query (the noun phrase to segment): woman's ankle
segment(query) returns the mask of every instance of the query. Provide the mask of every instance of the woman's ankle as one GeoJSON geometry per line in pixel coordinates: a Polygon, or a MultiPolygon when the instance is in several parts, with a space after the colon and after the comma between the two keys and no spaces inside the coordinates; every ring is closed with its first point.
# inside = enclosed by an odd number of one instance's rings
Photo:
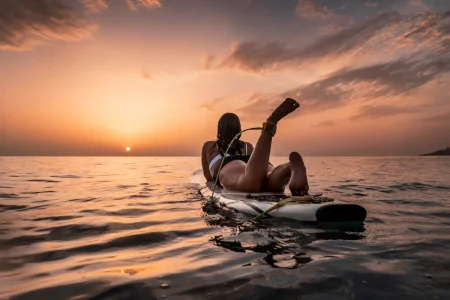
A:
{"type": "Polygon", "coordinates": [[[262,132],[262,133],[266,133],[273,137],[276,133],[277,129],[277,127],[276,123],[268,120],[267,121],[263,123],[262,132]]]}

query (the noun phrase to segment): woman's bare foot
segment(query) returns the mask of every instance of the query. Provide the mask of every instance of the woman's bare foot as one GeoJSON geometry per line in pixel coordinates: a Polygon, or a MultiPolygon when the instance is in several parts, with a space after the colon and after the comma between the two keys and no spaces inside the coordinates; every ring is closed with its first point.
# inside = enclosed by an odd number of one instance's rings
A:
{"type": "Polygon", "coordinates": [[[293,196],[300,196],[308,194],[309,188],[307,177],[306,168],[302,158],[299,153],[295,152],[291,152],[289,156],[290,165],[291,171],[291,175],[289,183],[289,188],[293,196]]]}
{"type": "Polygon", "coordinates": [[[267,120],[275,124],[290,113],[294,111],[300,106],[298,102],[295,100],[291,98],[287,98],[275,109],[267,120]]]}

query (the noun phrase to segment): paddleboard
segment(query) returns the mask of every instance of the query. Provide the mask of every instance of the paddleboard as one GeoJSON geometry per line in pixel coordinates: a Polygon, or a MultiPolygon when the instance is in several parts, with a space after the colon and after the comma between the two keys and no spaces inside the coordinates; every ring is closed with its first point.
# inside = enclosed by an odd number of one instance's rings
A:
{"type": "MultiPolygon", "coordinates": [[[[273,217],[286,218],[306,222],[347,222],[364,221],[367,214],[365,208],[357,204],[347,203],[324,197],[318,197],[318,202],[302,203],[290,203],[271,211],[267,215],[273,217]]],[[[214,194],[214,199],[219,203],[233,209],[246,214],[257,216],[273,206],[279,201],[291,196],[284,193],[269,193],[265,192],[259,193],[246,193],[228,190],[224,189],[220,187],[216,187],[214,194]]],[[[191,183],[200,185],[200,194],[209,200],[213,192],[214,182],[208,181],[204,178],[202,170],[196,170],[191,177],[191,183]]]]}

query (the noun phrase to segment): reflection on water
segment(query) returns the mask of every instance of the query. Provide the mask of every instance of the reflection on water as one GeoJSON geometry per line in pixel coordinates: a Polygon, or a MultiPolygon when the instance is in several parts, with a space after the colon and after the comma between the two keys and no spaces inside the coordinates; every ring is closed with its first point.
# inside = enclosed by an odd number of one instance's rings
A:
{"type": "Polygon", "coordinates": [[[364,238],[364,223],[359,222],[342,224],[315,224],[298,222],[290,220],[283,220],[271,218],[267,218],[255,221],[249,216],[244,216],[225,207],[217,206],[213,207],[205,201],[202,207],[205,213],[204,220],[210,226],[226,226],[225,230],[210,239],[214,245],[224,248],[231,251],[246,253],[253,252],[265,254],[258,262],[246,264],[246,266],[254,265],[258,263],[266,264],[278,268],[297,268],[314,260],[319,260],[335,256],[308,255],[304,250],[304,246],[319,240],[358,240],[364,238]],[[314,232],[314,229],[319,229],[326,228],[330,230],[322,230],[314,232]],[[313,232],[305,233],[306,229],[313,230],[313,232]]]}
{"type": "MultiPolygon", "coordinates": [[[[367,222],[344,227],[309,224],[273,218],[252,222],[250,217],[226,208],[209,207],[199,193],[199,187],[188,183],[190,174],[200,166],[199,158],[167,158],[137,157],[115,158],[85,157],[1,157],[0,163],[0,298],[25,299],[74,299],[269,299],[276,297],[287,299],[399,299],[450,298],[450,261],[448,257],[450,226],[450,159],[433,157],[339,158],[306,158],[312,192],[324,192],[326,196],[363,205],[368,211],[367,222]]],[[[272,158],[273,163],[282,163],[284,159],[272,158]]]]}

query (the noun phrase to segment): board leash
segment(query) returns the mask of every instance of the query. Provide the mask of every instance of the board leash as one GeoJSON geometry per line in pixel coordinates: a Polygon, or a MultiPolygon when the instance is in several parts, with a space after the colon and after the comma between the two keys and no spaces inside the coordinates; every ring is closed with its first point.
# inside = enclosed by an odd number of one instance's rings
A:
{"type": "Polygon", "coordinates": [[[260,127],[251,127],[253,128],[248,128],[239,132],[239,133],[235,135],[235,136],[229,144],[223,156],[223,158],[219,167],[214,185],[214,186],[211,197],[210,198],[210,202],[212,202],[214,201],[214,197],[215,189],[216,189],[219,178],[220,172],[223,166],[223,165],[226,155],[228,152],[231,146],[238,137],[243,133],[247,131],[254,130],[261,130],[264,128],[260,127]]]}

